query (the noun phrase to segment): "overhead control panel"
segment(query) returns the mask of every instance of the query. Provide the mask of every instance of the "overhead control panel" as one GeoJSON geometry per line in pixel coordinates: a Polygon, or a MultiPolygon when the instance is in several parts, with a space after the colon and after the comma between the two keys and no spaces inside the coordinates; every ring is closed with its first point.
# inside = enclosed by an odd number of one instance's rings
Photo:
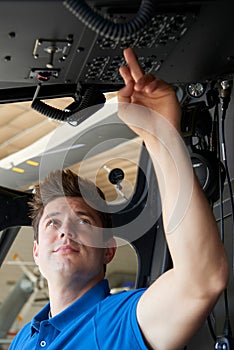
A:
{"type": "MultiPolygon", "coordinates": [[[[134,34],[118,37],[113,34],[109,37],[91,26],[93,21],[87,24],[76,15],[76,9],[72,9],[72,4],[78,2],[69,0],[27,1],[9,1],[0,1],[0,102],[5,102],[13,99],[12,93],[9,89],[23,87],[27,89],[21,93],[19,99],[32,98],[38,81],[54,86],[54,96],[58,90],[65,96],[75,91],[77,86],[87,87],[96,85],[102,92],[117,90],[123,83],[118,71],[119,67],[124,63],[122,51],[125,47],[133,46],[141,64],[146,72],[150,72],[171,83],[177,83],[200,82],[215,79],[221,74],[231,74],[234,70],[234,52],[231,43],[234,32],[234,23],[231,19],[234,7],[234,3],[229,1],[152,1],[152,13],[146,24],[141,26],[134,34]]],[[[115,24],[123,25],[129,22],[142,11],[143,1],[91,0],[83,1],[100,21],[100,28],[105,27],[99,18],[107,19],[115,24]]],[[[40,92],[48,97],[53,93],[48,87],[40,92]]]]}

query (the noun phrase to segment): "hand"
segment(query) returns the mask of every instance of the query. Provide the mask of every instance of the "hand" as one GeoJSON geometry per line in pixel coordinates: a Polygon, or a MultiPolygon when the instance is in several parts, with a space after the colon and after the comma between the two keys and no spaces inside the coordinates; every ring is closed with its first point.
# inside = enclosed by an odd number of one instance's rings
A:
{"type": "MultiPolygon", "coordinates": [[[[147,114],[141,112],[136,114],[138,119],[137,124],[143,125],[145,129],[154,130],[155,119],[158,113],[165,118],[180,132],[180,125],[181,111],[180,106],[173,88],[162,80],[159,79],[150,74],[144,74],[144,73],[138,62],[134,52],[131,48],[129,48],[124,50],[124,56],[128,66],[124,66],[120,67],[120,73],[125,83],[125,87],[118,91],[118,101],[130,104],[135,104],[147,107],[157,113],[147,113],[147,114]]],[[[131,126],[131,123],[126,116],[126,107],[122,108],[120,107],[119,113],[121,118],[140,136],[141,136],[145,139],[146,133],[140,130],[131,126]]]]}

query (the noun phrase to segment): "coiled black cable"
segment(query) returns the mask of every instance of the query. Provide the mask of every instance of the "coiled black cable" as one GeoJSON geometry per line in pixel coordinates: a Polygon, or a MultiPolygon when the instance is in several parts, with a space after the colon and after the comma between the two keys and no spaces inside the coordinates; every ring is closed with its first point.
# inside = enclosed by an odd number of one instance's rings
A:
{"type": "Polygon", "coordinates": [[[70,111],[72,105],[65,110],[61,110],[57,108],[48,105],[40,100],[36,98],[33,101],[31,105],[32,109],[33,109],[49,118],[54,119],[60,121],[65,121],[70,123],[71,125],[76,126],[86,119],[92,114],[101,108],[102,108],[106,100],[104,94],[99,91],[93,87],[90,87],[85,90],[82,99],[80,103],[73,103],[77,107],[70,111]],[[88,108],[89,107],[93,106],[91,114],[88,108]]]}
{"type": "Polygon", "coordinates": [[[36,110],[39,113],[46,116],[46,117],[54,119],[60,121],[66,121],[69,116],[70,116],[71,112],[67,112],[56,108],[48,105],[40,100],[39,99],[35,99],[32,103],[31,105],[32,109],[36,110]]]}
{"type": "Polygon", "coordinates": [[[154,5],[153,4],[153,0],[142,0],[140,7],[137,13],[129,22],[125,23],[115,23],[108,19],[104,18],[93,10],[87,4],[84,0],[65,0],[63,2],[64,6],[70,10],[77,18],[89,28],[94,31],[98,34],[107,38],[114,40],[125,39],[129,39],[132,37],[149,22],[152,17],[154,5]]]}

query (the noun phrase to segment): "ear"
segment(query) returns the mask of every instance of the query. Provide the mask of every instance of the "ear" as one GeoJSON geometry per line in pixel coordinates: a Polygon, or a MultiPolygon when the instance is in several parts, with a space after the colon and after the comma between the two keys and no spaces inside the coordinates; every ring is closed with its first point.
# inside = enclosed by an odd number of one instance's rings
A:
{"type": "Polygon", "coordinates": [[[106,246],[105,250],[104,259],[103,263],[106,264],[107,264],[112,261],[113,257],[114,258],[117,247],[116,249],[116,242],[114,238],[112,238],[110,239],[106,242],[106,246]]]}
{"type": "Polygon", "coordinates": [[[34,240],[33,249],[33,254],[34,260],[37,266],[38,264],[39,249],[38,243],[34,240]]]}

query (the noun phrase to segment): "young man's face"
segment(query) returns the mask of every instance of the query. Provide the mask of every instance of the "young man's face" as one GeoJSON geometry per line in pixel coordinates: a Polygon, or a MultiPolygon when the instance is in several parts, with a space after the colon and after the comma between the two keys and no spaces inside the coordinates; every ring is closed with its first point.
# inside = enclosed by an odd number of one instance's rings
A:
{"type": "Polygon", "coordinates": [[[38,243],[34,242],[33,252],[35,261],[38,265],[43,276],[49,281],[57,276],[57,272],[61,278],[74,278],[89,280],[96,278],[103,278],[103,264],[110,262],[114,255],[115,251],[115,247],[105,247],[105,242],[103,242],[103,234],[102,221],[98,214],[93,208],[89,207],[83,199],[79,197],[60,197],[53,200],[46,205],[38,226],[38,243]]]}

